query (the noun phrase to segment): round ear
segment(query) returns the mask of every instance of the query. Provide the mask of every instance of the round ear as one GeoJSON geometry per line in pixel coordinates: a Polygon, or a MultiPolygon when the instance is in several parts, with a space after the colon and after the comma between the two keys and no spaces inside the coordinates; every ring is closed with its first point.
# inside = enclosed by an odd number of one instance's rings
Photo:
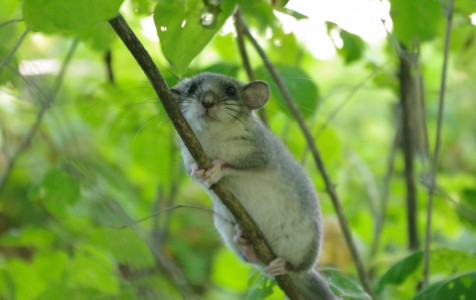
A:
{"type": "Polygon", "coordinates": [[[254,81],[244,86],[243,91],[243,98],[246,105],[252,109],[258,109],[264,106],[267,102],[269,98],[270,94],[270,89],[267,83],[263,81],[254,81]]]}

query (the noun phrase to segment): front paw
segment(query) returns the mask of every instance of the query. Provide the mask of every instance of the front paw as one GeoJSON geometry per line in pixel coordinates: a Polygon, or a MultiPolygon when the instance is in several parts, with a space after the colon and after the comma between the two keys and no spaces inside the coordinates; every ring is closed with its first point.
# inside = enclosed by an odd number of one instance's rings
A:
{"type": "Polygon", "coordinates": [[[191,176],[195,178],[203,181],[207,186],[208,187],[210,187],[217,182],[222,178],[224,174],[223,170],[224,164],[225,163],[219,160],[216,160],[211,163],[213,164],[211,168],[207,170],[198,168],[198,164],[194,163],[191,168],[191,176]]]}
{"type": "Polygon", "coordinates": [[[268,266],[264,267],[262,270],[265,275],[273,277],[280,275],[283,275],[293,270],[292,266],[283,258],[279,257],[277,257],[268,264],[268,266]]]}

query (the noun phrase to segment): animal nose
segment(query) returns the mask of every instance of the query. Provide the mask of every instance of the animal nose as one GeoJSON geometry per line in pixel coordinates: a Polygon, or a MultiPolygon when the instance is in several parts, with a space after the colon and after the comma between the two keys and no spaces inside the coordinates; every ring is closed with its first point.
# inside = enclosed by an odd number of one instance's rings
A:
{"type": "Polygon", "coordinates": [[[208,91],[202,96],[201,101],[202,106],[207,109],[212,108],[217,102],[217,97],[215,93],[211,91],[208,91]]]}

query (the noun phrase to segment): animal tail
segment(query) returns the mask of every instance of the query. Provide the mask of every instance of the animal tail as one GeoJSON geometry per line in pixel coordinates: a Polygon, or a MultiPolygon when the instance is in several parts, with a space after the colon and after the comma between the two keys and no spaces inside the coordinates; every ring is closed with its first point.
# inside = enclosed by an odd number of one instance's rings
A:
{"type": "Polygon", "coordinates": [[[299,294],[303,300],[338,300],[337,296],[332,292],[326,279],[317,272],[313,270],[313,271],[305,273],[293,273],[289,274],[299,294]]]}

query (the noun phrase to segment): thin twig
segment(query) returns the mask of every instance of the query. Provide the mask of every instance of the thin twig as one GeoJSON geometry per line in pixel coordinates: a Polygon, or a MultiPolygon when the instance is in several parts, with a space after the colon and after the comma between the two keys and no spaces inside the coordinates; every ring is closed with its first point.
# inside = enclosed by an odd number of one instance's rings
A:
{"type": "Polygon", "coordinates": [[[384,178],[384,182],[382,187],[380,212],[377,215],[376,221],[374,227],[374,231],[373,240],[370,252],[370,257],[374,257],[377,253],[379,247],[381,235],[384,223],[386,216],[388,201],[389,196],[390,184],[394,171],[394,163],[398,147],[400,143],[402,133],[401,124],[401,114],[400,110],[397,114],[397,118],[395,134],[392,144],[391,151],[388,157],[387,164],[387,171],[384,178]]]}
{"type": "MultiPolygon", "coordinates": [[[[189,125],[186,121],[176,104],[170,91],[162,75],[148,53],[121,15],[119,15],[109,21],[111,25],[134,57],[148,78],[164,107],[177,132],[197,164],[200,168],[207,169],[212,166],[210,159],[208,158],[189,125]]],[[[266,264],[270,262],[276,257],[268,245],[263,235],[241,204],[223,183],[219,181],[211,187],[214,192],[221,200],[231,213],[250,242],[254,247],[256,252],[261,260],[266,264]]],[[[281,288],[287,295],[291,299],[300,299],[288,275],[280,275],[275,278],[281,288]]]]}
{"type": "Polygon", "coordinates": [[[35,121],[30,129],[20,142],[18,146],[10,158],[7,159],[6,169],[3,173],[0,178],[0,194],[3,189],[6,183],[8,177],[16,162],[18,158],[23,152],[30,143],[35,134],[39,128],[45,114],[48,109],[54,101],[63,81],[67,68],[73,56],[75,50],[78,44],[78,40],[76,38],[72,44],[62,65],[59,73],[56,78],[56,81],[52,90],[49,95],[45,100],[41,102],[41,106],[36,117],[35,121]]]}
{"type": "Polygon", "coordinates": [[[156,217],[163,213],[169,212],[176,209],[183,208],[191,208],[201,210],[212,214],[216,214],[216,212],[209,208],[196,205],[184,204],[176,204],[178,205],[173,205],[171,206],[156,212],[146,217],[136,220],[130,222],[126,224],[119,226],[109,226],[112,228],[121,230],[124,229],[128,228],[132,226],[156,217]]]}
{"type": "Polygon", "coordinates": [[[5,22],[1,23],[0,24],[0,28],[2,27],[10,24],[24,21],[24,19],[12,19],[5,22]]]}
{"type": "Polygon", "coordinates": [[[3,61],[1,62],[0,67],[0,74],[1,74],[3,70],[13,56],[16,52],[26,36],[29,31],[28,27],[22,34],[12,49],[3,61]]]}
{"type": "Polygon", "coordinates": [[[435,143],[434,154],[431,163],[431,167],[430,182],[428,186],[427,218],[426,222],[425,241],[424,257],[423,278],[422,287],[428,286],[429,274],[429,262],[431,239],[431,226],[432,220],[433,198],[436,188],[436,176],[440,153],[444,105],[444,101],[446,89],[446,82],[448,61],[451,33],[454,1],[450,0],[448,9],[447,10],[447,20],[445,36],[445,41],[443,63],[439,100],[437,124],[437,130],[435,143]]]}
{"type": "Polygon", "coordinates": [[[137,225],[123,208],[116,202],[108,199],[104,199],[106,206],[112,211],[116,217],[129,224],[127,227],[131,229],[138,237],[144,241],[152,254],[157,267],[159,268],[168,275],[176,286],[183,299],[199,300],[199,299],[177,263],[172,259],[166,255],[162,249],[155,247],[152,240],[144,228],[137,225]]]}
{"type": "Polygon", "coordinates": [[[339,199],[335,190],[335,187],[330,178],[314,139],[289,91],[285,85],[281,77],[267,55],[253,36],[246,25],[243,19],[241,20],[245,35],[247,36],[262,59],[281,93],[286,101],[289,108],[299,125],[306,139],[317,166],[324,180],[325,186],[334,206],[342,230],[348,247],[350,251],[356,267],[362,285],[367,293],[374,299],[373,292],[364,267],[352,237],[350,229],[339,199]]]}
{"type": "MultiPolygon", "coordinates": [[[[246,50],[244,41],[243,36],[243,29],[239,21],[241,18],[241,11],[239,7],[235,10],[234,16],[235,22],[234,22],[237,35],[237,39],[240,56],[242,59],[243,65],[245,68],[249,81],[255,81],[256,77],[254,72],[251,66],[248,55],[246,50]]],[[[264,107],[258,110],[258,115],[261,121],[268,127],[268,119],[266,114],[266,110],[264,107]]]]}
{"type": "Polygon", "coordinates": [[[338,105],[339,106],[333,110],[328,116],[326,120],[319,129],[316,135],[318,138],[322,133],[336,116],[346,104],[348,104],[355,94],[363,87],[367,84],[369,80],[370,80],[386,66],[382,66],[382,67],[376,69],[372,72],[363,80],[351,89],[348,95],[344,101],[338,105]]]}

